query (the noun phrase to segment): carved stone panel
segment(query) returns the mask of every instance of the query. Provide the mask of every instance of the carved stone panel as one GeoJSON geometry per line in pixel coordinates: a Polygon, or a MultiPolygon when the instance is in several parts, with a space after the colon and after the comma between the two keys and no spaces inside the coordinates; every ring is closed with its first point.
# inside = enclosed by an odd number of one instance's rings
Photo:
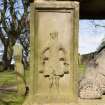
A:
{"type": "Polygon", "coordinates": [[[78,14],[78,10],[79,9],[74,9],[79,7],[77,3],[69,2],[61,2],[59,5],[59,2],[39,2],[41,3],[36,2],[35,6],[34,23],[33,31],[34,31],[32,35],[35,35],[30,39],[34,41],[30,42],[33,44],[33,52],[30,53],[34,56],[31,56],[31,61],[35,62],[31,64],[32,70],[31,72],[33,73],[32,82],[31,86],[34,88],[30,91],[32,91],[36,101],[40,102],[40,100],[43,100],[43,102],[69,102],[70,100],[74,100],[76,95],[75,91],[77,80],[76,82],[77,60],[77,43],[78,45],[77,38],[77,29],[78,27],[76,22],[78,19],[78,15],[76,18],[76,13],[78,14]]]}
{"type": "Polygon", "coordinates": [[[71,79],[69,78],[73,75],[70,72],[70,59],[68,58],[70,53],[70,42],[72,34],[72,26],[69,25],[70,20],[72,23],[72,11],[69,12],[71,13],[60,13],[59,11],[57,12],[40,12],[38,13],[39,17],[38,22],[39,25],[38,30],[38,39],[41,41],[38,41],[38,55],[39,53],[38,60],[39,61],[38,68],[39,73],[38,75],[39,79],[38,84],[38,93],[48,93],[50,92],[55,93],[55,92],[63,94],[64,87],[65,85],[65,94],[67,93],[70,88],[69,85],[70,85],[70,81],[65,81],[65,78],[71,79]],[[44,85],[41,81],[45,80],[44,85]],[[44,23],[46,24],[41,24],[44,23]],[[59,18],[59,22],[58,20],[59,18]],[[63,28],[62,26],[63,24],[63,28]]]}

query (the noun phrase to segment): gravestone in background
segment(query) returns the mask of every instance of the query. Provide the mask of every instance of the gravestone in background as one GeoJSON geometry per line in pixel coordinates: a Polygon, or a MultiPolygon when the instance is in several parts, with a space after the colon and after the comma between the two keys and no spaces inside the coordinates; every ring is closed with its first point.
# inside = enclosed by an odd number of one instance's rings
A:
{"type": "Polygon", "coordinates": [[[18,95],[24,95],[26,90],[25,81],[24,80],[25,76],[24,67],[21,61],[22,61],[22,52],[23,48],[19,41],[20,40],[17,40],[13,48],[14,52],[13,54],[15,61],[15,70],[16,74],[17,86],[17,91],[18,95]]]}
{"type": "Polygon", "coordinates": [[[31,34],[31,53],[30,64],[30,68],[31,76],[30,74],[31,79],[30,84],[30,88],[29,101],[26,102],[27,105],[34,105],[34,103],[69,103],[77,100],[78,92],[78,87],[77,83],[78,75],[78,34],[79,10],[79,6],[78,2],[74,2],[68,1],[69,2],[63,1],[43,1],[41,2],[35,1],[34,4],[31,4],[31,16],[30,20],[31,24],[30,30],[31,34]]]}

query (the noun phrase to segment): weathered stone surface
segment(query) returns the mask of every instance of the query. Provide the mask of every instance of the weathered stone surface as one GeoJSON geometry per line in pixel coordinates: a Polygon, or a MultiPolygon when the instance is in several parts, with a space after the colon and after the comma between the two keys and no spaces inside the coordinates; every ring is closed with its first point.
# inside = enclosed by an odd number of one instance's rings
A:
{"type": "MultiPolygon", "coordinates": [[[[40,2],[41,1],[36,1],[34,2],[37,9],[39,6],[39,8],[43,8],[43,9],[47,7],[49,8],[53,8],[54,11],[54,7],[56,9],[57,8],[70,9],[79,8],[79,3],[75,1],[43,1],[43,0],[40,2]]],[[[66,11],[67,11],[67,10],[66,9],[66,11]]]]}
{"type": "MultiPolygon", "coordinates": [[[[79,16],[78,17],[79,11],[79,4],[76,2],[63,2],[65,1],[57,2],[52,2],[54,1],[49,2],[45,1],[41,2],[36,1],[32,6],[31,4],[31,56],[30,60],[31,60],[30,64],[30,68],[31,76],[29,100],[33,99],[32,100],[32,104],[37,103],[63,103],[61,102],[66,103],[77,100],[77,90],[78,64],[78,26],[79,20],[78,22],[79,16]]],[[[31,101],[28,103],[31,104],[31,101]]]]}
{"type": "Polygon", "coordinates": [[[105,49],[103,49],[97,56],[95,62],[95,63],[97,66],[90,67],[88,66],[84,77],[82,78],[80,82],[80,86],[79,89],[80,93],[79,93],[81,98],[88,98],[92,99],[90,98],[94,99],[97,98],[101,98],[102,96],[105,92],[105,49]]]}
{"type": "Polygon", "coordinates": [[[15,68],[17,83],[17,90],[19,95],[24,95],[26,90],[25,87],[24,76],[25,76],[24,72],[24,68],[22,62],[22,52],[23,48],[21,44],[19,42],[16,42],[15,46],[14,44],[14,52],[13,56],[14,54],[15,64],[15,68]]]}
{"type": "Polygon", "coordinates": [[[102,99],[93,100],[89,99],[91,100],[87,99],[89,100],[83,99],[78,99],[78,101],[77,102],[65,103],[54,103],[40,104],[36,103],[32,104],[31,102],[31,104],[27,103],[26,105],[105,105],[105,97],[104,95],[102,99]]]}

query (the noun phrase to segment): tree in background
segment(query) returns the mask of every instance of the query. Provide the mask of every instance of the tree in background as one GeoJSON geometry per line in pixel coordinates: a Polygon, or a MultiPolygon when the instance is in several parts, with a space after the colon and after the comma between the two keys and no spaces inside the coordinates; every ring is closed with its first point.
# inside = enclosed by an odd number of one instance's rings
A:
{"type": "Polygon", "coordinates": [[[26,57],[28,56],[29,48],[29,0],[1,0],[0,3],[0,11],[1,15],[0,24],[0,38],[4,46],[3,63],[5,69],[6,69],[10,66],[13,54],[13,47],[17,39],[20,38],[21,44],[22,44],[24,49],[23,52],[25,53],[23,53],[25,57],[24,61],[26,62],[26,57]]]}

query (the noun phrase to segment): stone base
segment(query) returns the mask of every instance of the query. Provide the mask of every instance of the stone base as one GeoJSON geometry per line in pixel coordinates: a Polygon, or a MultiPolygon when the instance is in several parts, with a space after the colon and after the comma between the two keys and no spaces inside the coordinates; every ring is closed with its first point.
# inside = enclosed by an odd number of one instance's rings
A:
{"type": "Polygon", "coordinates": [[[93,99],[95,100],[91,99],[93,100],[88,99],[90,100],[84,99],[79,99],[79,97],[77,102],[65,103],[54,103],[40,104],[33,101],[31,101],[33,100],[28,98],[27,102],[26,100],[25,103],[22,105],[105,105],[105,97],[104,95],[102,99],[93,99]]]}

